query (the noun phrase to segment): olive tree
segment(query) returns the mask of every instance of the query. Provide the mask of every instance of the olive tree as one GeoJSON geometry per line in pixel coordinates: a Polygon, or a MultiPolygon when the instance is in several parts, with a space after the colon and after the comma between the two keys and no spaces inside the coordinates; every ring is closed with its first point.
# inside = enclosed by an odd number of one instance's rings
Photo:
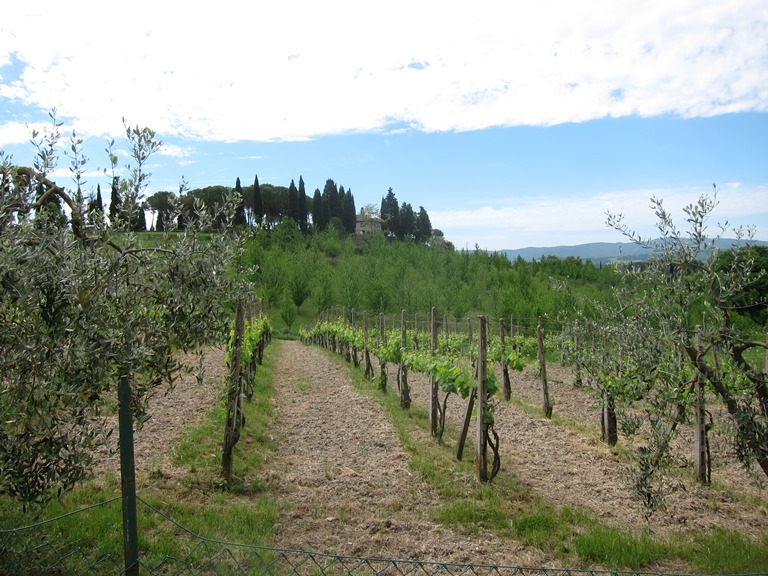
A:
{"type": "Polygon", "coordinates": [[[717,190],[684,208],[686,229],[680,230],[661,199],[652,198],[651,206],[657,218],[658,238],[642,238],[626,224],[621,214],[607,214],[607,224],[653,253],[647,263],[631,263],[620,266],[624,279],[613,304],[603,308],[591,324],[582,318],[579,325],[579,364],[613,397],[619,413],[619,429],[630,436],[643,429],[647,440],[636,452],[638,491],[652,507],[658,496],[652,485],[669,459],[671,441],[681,422],[692,422],[697,437],[693,459],[699,481],[709,482],[707,433],[711,424],[704,400],[708,392],[724,406],[728,421],[724,423],[739,459],[753,471],[755,462],[764,475],[768,476],[768,379],[762,369],[764,350],[768,348],[763,329],[739,319],[738,308],[750,304],[744,302],[745,294],[765,298],[747,290],[766,273],[755,268],[750,251],[742,249],[752,242],[752,230],[733,229],[725,222],[712,237],[708,233],[709,221],[717,205],[717,190]],[[716,254],[726,232],[737,237],[726,260],[716,254]]]}
{"type": "MultiPolygon", "coordinates": [[[[158,247],[146,247],[130,229],[134,209],[144,197],[148,185],[147,160],[161,145],[151,129],[126,126],[125,134],[131,156],[122,185],[126,200],[115,226],[85,225],[82,195],[74,195],[49,179],[57,158],[60,125],[52,114],[52,128],[40,136],[33,132],[36,156],[32,167],[15,165],[12,158],[0,153],[0,375],[0,492],[9,493],[26,503],[43,501],[70,488],[87,474],[94,447],[109,435],[100,417],[121,376],[129,376],[134,400],[133,410],[140,422],[149,391],[165,382],[171,386],[180,369],[175,353],[225,338],[232,283],[226,273],[234,243],[225,233],[201,240],[194,227],[169,235],[158,247]],[[52,197],[61,201],[70,213],[71,226],[65,228],[37,209],[52,197]]],[[[80,188],[85,160],[79,151],[80,140],[72,140],[72,175],[80,188]]],[[[236,199],[230,198],[223,210],[232,221],[236,199]]],[[[118,160],[109,147],[108,152],[113,167],[118,160]]]]}

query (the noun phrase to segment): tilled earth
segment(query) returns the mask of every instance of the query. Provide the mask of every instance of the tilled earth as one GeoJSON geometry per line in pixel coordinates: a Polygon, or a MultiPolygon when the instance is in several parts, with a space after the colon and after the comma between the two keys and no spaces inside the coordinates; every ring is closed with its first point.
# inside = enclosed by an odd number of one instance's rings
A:
{"type": "Polygon", "coordinates": [[[512,565],[540,565],[545,559],[538,550],[500,540],[492,534],[482,532],[470,537],[445,528],[430,519],[429,509],[438,505],[438,497],[428,484],[410,471],[408,455],[402,450],[395,430],[378,405],[362,396],[351,384],[346,368],[333,361],[320,350],[294,342],[281,342],[282,352],[276,364],[275,383],[281,437],[276,453],[268,465],[269,478],[283,506],[277,540],[278,547],[348,555],[466,563],[472,562],[512,565]]]}
{"type": "MultiPolygon", "coordinates": [[[[439,525],[429,514],[440,502],[432,488],[409,468],[409,456],[402,449],[395,430],[378,404],[354,389],[345,366],[319,349],[284,340],[274,366],[275,404],[278,419],[277,450],[262,470],[281,506],[276,546],[345,555],[410,559],[425,561],[536,566],[558,564],[539,550],[516,542],[502,541],[488,531],[469,535],[439,525]]],[[[548,366],[555,416],[579,426],[566,426],[519,408],[515,403],[499,402],[495,426],[501,438],[502,471],[513,474],[535,494],[557,507],[568,506],[584,509],[621,528],[661,534],[722,527],[756,538],[768,533],[768,497],[733,459],[732,451],[715,429],[712,439],[714,463],[712,488],[697,487],[686,470],[666,483],[666,506],[647,520],[623,460],[599,441],[599,405],[586,389],[575,387],[569,370],[548,366]]],[[[158,395],[150,406],[151,419],[136,435],[137,470],[161,470],[164,475],[184,474],[172,468],[167,449],[177,441],[183,429],[211,409],[226,375],[222,352],[214,350],[206,356],[206,375],[210,384],[199,386],[192,375],[181,379],[170,395],[158,395]]],[[[511,373],[513,395],[531,407],[539,404],[539,381],[531,368],[521,373],[511,373]]],[[[413,405],[428,407],[428,379],[421,374],[409,374],[413,405]]],[[[448,403],[448,426],[457,428],[464,413],[465,402],[454,396],[448,403]]],[[[678,446],[680,464],[684,467],[690,448],[683,434],[678,446]]],[[[390,388],[394,387],[395,376],[390,374],[390,388]]],[[[465,458],[473,453],[469,442],[465,458]]]]}

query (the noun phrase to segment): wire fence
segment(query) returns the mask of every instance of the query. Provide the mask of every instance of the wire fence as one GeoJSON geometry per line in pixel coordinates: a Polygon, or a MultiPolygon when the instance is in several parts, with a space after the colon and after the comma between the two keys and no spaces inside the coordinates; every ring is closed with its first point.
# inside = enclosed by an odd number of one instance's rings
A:
{"type": "Polygon", "coordinates": [[[645,572],[466,564],[335,555],[307,551],[270,548],[207,538],[193,533],[156,507],[139,498],[147,513],[142,515],[141,527],[146,550],[140,554],[138,565],[126,567],[121,556],[120,526],[113,525],[120,512],[108,509],[121,507],[121,498],[117,497],[76,511],[23,527],[0,530],[0,574],[24,576],[41,575],[115,575],[128,573],[154,575],[185,575],[356,576],[380,575],[385,576],[588,576],[609,575],[663,576],[657,573],[645,572]],[[83,529],[75,531],[85,540],[78,541],[71,537],[73,522],[80,526],[93,525],[92,537],[83,536],[83,529]],[[163,552],[163,543],[173,539],[173,553],[163,552]]]}

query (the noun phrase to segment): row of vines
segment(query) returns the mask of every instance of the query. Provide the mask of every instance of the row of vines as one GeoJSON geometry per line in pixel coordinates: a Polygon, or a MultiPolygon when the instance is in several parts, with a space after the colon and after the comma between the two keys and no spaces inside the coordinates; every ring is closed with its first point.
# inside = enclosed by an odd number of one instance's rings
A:
{"type": "Polygon", "coordinates": [[[478,481],[491,482],[500,469],[499,437],[494,428],[494,416],[500,394],[507,400],[511,398],[510,370],[521,371],[528,365],[535,364],[541,380],[542,412],[549,418],[553,412],[549,397],[546,373],[546,352],[554,353],[560,341],[545,337],[540,319],[534,336],[527,336],[515,331],[515,320],[499,320],[497,334],[487,316],[479,316],[475,322],[468,318],[465,330],[458,331],[458,322],[447,317],[439,320],[433,308],[421,324],[403,310],[398,326],[386,327],[392,323],[383,315],[375,316],[375,327],[365,312],[360,323],[353,312],[327,312],[310,328],[302,328],[300,335],[304,343],[319,345],[343,356],[348,362],[365,371],[365,377],[373,380],[376,375],[371,356],[378,358],[379,365],[378,388],[385,393],[391,377],[396,382],[401,408],[409,410],[411,402],[408,374],[414,372],[427,374],[430,384],[430,425],[432,436],[442,443],[449,397],[456,394],[466,401],[466,411],[457,446],[456,458],[461,459],[473,414],[477,425],[476,465],[478,481]],[[496,371],[488,366],[500,366],[501,382],[497,381],[496,371]],[[492,456],[488,466],[489,449],[492,456]]]}
{"type": "Polygon", "coordinates": [[[234,324],[230,334],[226,357],[230,372],[227,396],[226,413],[222,461],[222,476],[228,482],[232,478],[233,450],[240,437],[242,427],[245,423],[243,412],[243,402],[251,402],[254,391],[254,378],[257,367],[262,364],[264,351],[272,336],[272,327],[268,316],[260,310],[255,313],[253,301],[245,303],[241,299],[237,303],[234,324]]]}
{"type": "Polygon", "coordinates": [[[409,371],[427,374],[430,384],[430,425],[432,434],[438,442],[442,442],[449,396],[457,395],[467,403],[455,455],[461,460],[472,416],[477,426],[476,464],[478,481],[491,482],[500,468],[499,438],[494,428],[494,414],[502,395],[505,401],[511,398],[510,370],[521,371],[527,366],[533,366],[540,379],[541,413],[548,418],[552,416],[553,404],[550,400],[547,377],[547,357],[571,366],[574,373],[574,384],[600,399],[601,408],[599,416],[602,441],[613,446],[621,433],[630,441],[643,430],[638,449],[629,453],[634,462],[635,489],[650,515],[664,500],[660,486],[662,469],[669,461],[672,440],[684,423],[692,427],[693,449],[690,460],[697,480],[704,485],[711,481],[712,457],[707,434],[713,425],[712,414],[705,406],[706,390],[701,372],[682,363],[678,367],[637,363],[638,355],[628,350],[616,357],[606,355],[606,341],[639,344],[638,334],[650,332],[633,331],[629,324],[621,334],[607,331],[605,326],[580,320],[545,335],[541,318],[533,328],[511,319],[490,320],[484,316],[460,322],[448,317],[438,318],[433,308],[430,313],[410,316],[404,311],[399,319],[379,315],[371,316],[341,309],[325,312],[315,324],[299,332],[304,343],[319,345],[343,356],[348,362],[365,371],[366,378],[377,381],[378,388],[385,393],[390,381],[395,382],[402,409],[410,408],[409,371]],[[657,418],[653,409],[660,405],[670,414],[667,418],[657,418]],[[659,387],[651,387],[648,377],[666,378],[659,387]],[[379,374],[375,374],[373,357],[377,358],[379,374]]]}

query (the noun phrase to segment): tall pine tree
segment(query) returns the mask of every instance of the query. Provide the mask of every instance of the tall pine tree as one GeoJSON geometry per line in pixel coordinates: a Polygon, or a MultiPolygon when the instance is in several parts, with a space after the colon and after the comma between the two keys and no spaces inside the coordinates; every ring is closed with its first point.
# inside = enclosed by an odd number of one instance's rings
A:
{"type": "Polygon", "coordinates": [[[344,224],[345,230],[350,234],[354,234],[356,226],[356,209],[353,195],[350,188],[345,194],[342,207],[343,213],[342,219],[344,224]]]}
{"type": "Polygon", "coordinates": [[[340,218],[341,216],[341,207],[338,188],[332,179],[328,179],[325,184],[322,196],[323,196],[324,207],[327,208],[327,212],[328,216],[326,220],[326,225],[330,220],[330,219],[335,217],[340,218]]]}
{"type": "Polygon", "coordinates": [[[252,210],[255,224],[259,226],[263,223],[264,215],[265,215],[263,202],[257,174],[254,181],[253,202],[252,210]]]}
{"type": "Polygon", "coordinates": [[[293,179],[292,179],[289,186],[288,191],[288,217],[295,222],[298,227],[299,223],[299,204],[298,191],[293,179]]]}
{"type": "Polygon", "coordinates": [[[416,229],[415,238],[417,242],[426,242],[432,237],[432,226],[427,211],[421,205],[416,220],[416,229]]]}
{"type": "Polygon", "coordinates": [[[397,236],[400,239],[405,239],[415,237],[416,222],[416,218],[411,204],[403,202],[399,212],[397,236]]]}
{"type": "Polygon", "coordinates": [[[399,206],[398,201],[391,187],[390,187],[386,196],[382,199],[380,212],[380,216],[382,220],[382,229],[389,237],[398,236],[399,226],[399,206]]]}
{"type": "Polygon", "coordinates": [[[299,197],[299,225],[302,233],[307,233],[308,221],[307,217],[308,213],[307,204],[307,199],[303,177],[300,175],[298,191],[299,197]]]}
{"type": "Polygon", "coordinates": [[[119,189],[119,177],[114,175],[112,183],[109,210],[109,218],[111,226],[116,226],[118,218],[122,206],[122,200],[119,189]]]}
{"type": "Polygon", "coordinates": [[[97,225],[103,223],[104,219],[104,212],[102,196],[99,183],[97,185],[97,192],[95,197],[92,197],[88,204],[87,211],[88,222],[92,225],[97,225]]]}
{"type": "Polygon", "coordinates": [[[324,219],[325,211],[323,204],[323,200],[319,189],[316,189],[313,195],[312,204],[312,220],[315,231],[319,232],[324,230],[328,222],[324,219]]]}
{"type": "Polygon", "coordinates": [[[245,212],[245,206],[243,198],[243,192],[240,179],[238,176],[236,179],[235,190],[238,195],[240,199],[236,209],[234,220],[234,224],[237,226],[245,226],[247,223],[245,212]]]}

